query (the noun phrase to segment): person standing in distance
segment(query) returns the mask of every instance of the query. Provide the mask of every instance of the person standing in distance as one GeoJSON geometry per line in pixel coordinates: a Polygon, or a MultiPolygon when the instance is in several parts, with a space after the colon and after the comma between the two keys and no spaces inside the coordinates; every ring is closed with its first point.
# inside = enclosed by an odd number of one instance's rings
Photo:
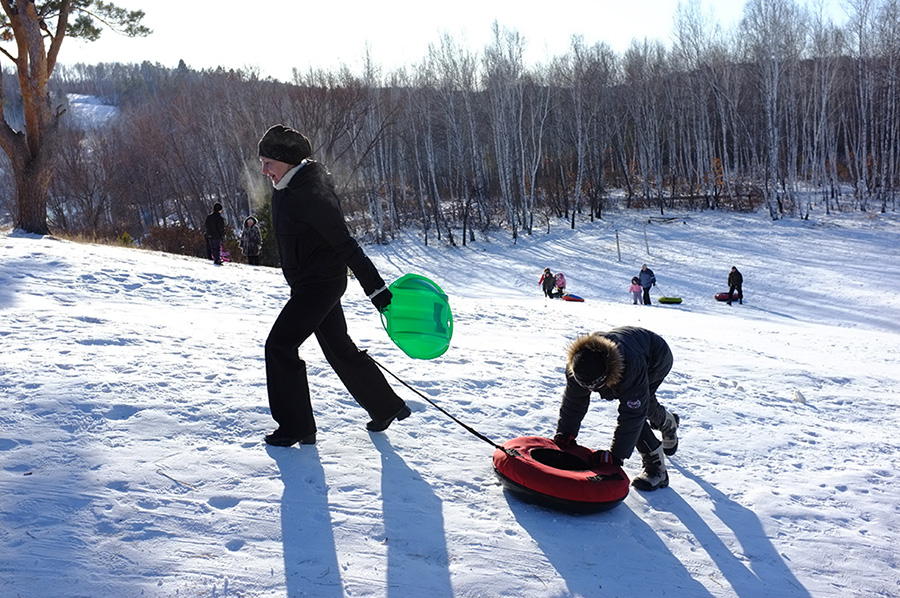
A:
{"type": "Polygon", "coordinates": [[[241,236],[240,245],[241,250],[247,258],[249,265],[260,265],[260,254],[262,246],[262,237],[257,219],[253,216],[249,216],[245,221],[241,236]]]}
{"type": "Polygon", "coordinates": [[[651,269],[645,264],[643,264],[639,273],[638,276],[643,292],[643,305],[651,305],[650,291],[651,287],[656,285],[656,280],[655,275],[651,269]]]}
{"type": "Polygon", "coordinates": [[[742,287],[743,279],[742,275],[734,265],[732,267],[728,277],[729,293],[728,305],[732,305],[733,298],[737,297],[739,304],[742,304],[743,295],[742,294],[742,287]]]}
{"type": "Polygon", "coordinates": [[[207,249],[207,256],[217,265],[222,265],[221,254],[221,244],[225,234],[225,223],[222,214],[223,207],[220,203],[216,202],[213,207],[213,211],[207,217],[205,223],[205,237],[207,249]]]}
{"type": "Polygon", "coordinates": [[[325,357],[352,396],[369,413],[368,431],[383,431],[395,420],[406,419],[412,412],[389,385],[373,360],[357,348],[349,336],[340,300],[347,287],[347,267],[351,269],[375,307],[381,312],[391,303],[392,295],[372,262],[349,232],[340,209],[331,174],[322,164],[311,159],[311,144],[303,134],[281,124],[268,129],[257,145],[263,173],[274,185],[272,200],[273,230],[284,276],[291,289],[291,295],[272,327],[265,345],[267,388],[270,410],[279,427],[265,438],[266,443],[277,446],[315,443],[317,429],[312,407],[305,363],[298,355],[298,349],[309,336],[315,334],[325,357]]]}

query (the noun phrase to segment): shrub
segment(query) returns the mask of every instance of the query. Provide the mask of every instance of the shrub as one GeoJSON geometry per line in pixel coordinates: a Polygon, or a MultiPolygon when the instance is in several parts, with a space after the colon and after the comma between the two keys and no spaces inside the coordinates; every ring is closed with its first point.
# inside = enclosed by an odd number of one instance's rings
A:
{"type": "Polygon", "coordinates": [[[153,226],[141,240],[141,244],[144,248],[157,250],[170,253],[200,257],[206,257],[206,244],[204,236],[201,232],[182,224],[178,224],[165,227],[153,226]]]}

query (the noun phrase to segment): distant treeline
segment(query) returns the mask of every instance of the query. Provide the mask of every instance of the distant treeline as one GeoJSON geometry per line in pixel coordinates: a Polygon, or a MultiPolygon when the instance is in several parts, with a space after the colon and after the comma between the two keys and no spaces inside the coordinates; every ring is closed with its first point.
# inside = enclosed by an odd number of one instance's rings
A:
{"type": "MultiPolygon", "coordinates": [[[[400,228],[416,227],[428,237],[463,244],[479,230],[501,227],[515,237],[563,220],[574,228],[580,219],[599,218],[612,201],[623,207],[750,210],[764,205],[770,218],[806,216],[813,204],[822,210],[896,210],[900,155],[900,4],[897,0],[858,1],[846,25],[840,26],[788,0],[750,0],[735,32],[721,32],[702,17],[695,2],[680,8],[670,49],[654,41],[635,42],[620,56],[603,43],[591,46],[574,37],[569,51],[544,65],[523,64],[524,39],[497,26],[492,44],[475,54],[446,35],[419,64],[387,74],[371,63],[363,72],[295,72],[291,83],[262,78],[254,71],[167,69],[151,63],[58,67],[53,83],[55,97],[70,93],[93,94],[120,108],[119,116],[100,128],[66,126],[49,211],[53,230],[141,239],[151,228],[177,226],[199,229],[213,202],[221,202],[232,227],[265,206],[271,189],[260,174],[255,143],[270,124],[285,123],[310,136],[315,156],[334,171],[345,213],[356,233],[384,243],[400,228]]],[[[14,114],[14,76],[4,77],[7,114],[14,114]]]]}

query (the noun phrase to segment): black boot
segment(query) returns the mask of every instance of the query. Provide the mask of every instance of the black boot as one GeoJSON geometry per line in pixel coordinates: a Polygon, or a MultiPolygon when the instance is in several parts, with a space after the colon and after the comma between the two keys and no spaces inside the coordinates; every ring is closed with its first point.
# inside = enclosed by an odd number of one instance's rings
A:
{"type": "Polygon", "coordinates": [[[315,432],[310,435],[301,436],[288,432],[283,431],[280,427],[271,434],[266,435],[264,439],[266,443],[273,446],[288,447],[298,443],[302,445],[311,445],[316,443],[316,434],[315,432]]]}
{"type": "Polygon", "coordinates": [[[403,420],[412,414],[408,406],[405,403],[400,410],[392,416],[384,420],[372,420],[368,422],[366,426],[367,430],[374,432],[379,432],[387,429],[394,420],[403,420]]]}

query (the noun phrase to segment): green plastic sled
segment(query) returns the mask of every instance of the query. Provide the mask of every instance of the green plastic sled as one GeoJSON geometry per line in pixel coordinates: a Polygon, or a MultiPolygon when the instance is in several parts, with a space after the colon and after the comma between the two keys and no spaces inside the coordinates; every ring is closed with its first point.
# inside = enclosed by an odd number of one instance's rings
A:
{"type": "Polygon", "coordinates": [[[389,288],[393,296],[390,304],[382,314],[382,323],[388,335],[399,348],[410,357],[418,359],[434,359],[447,351],[452,336],[453,320],[447,296],[437,284],[421,275],[413,274],[406,274],[391,284],[389,288]]]}

